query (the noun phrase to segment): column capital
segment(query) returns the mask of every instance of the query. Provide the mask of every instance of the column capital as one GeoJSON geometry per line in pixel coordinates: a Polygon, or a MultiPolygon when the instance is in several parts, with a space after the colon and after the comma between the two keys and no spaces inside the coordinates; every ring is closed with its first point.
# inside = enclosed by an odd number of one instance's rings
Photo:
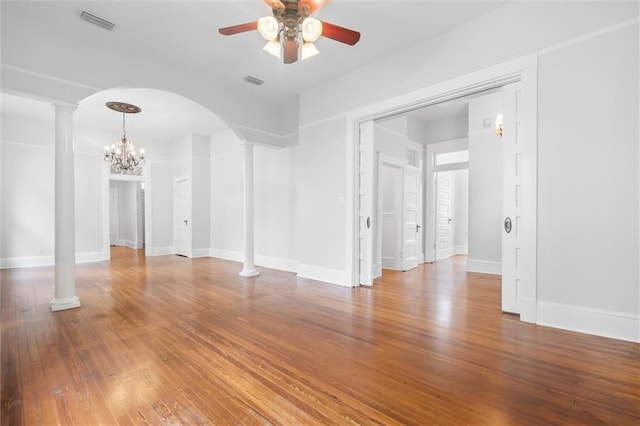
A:
{"type": "Polygon", "coordinates": [[[77,109],[78,105],[77,103],[68,102],[64,101],[56,100],[57,101],[52,101],[51,104],[55,109],[58,109],[65,110],[72,113],[77,109]]]}

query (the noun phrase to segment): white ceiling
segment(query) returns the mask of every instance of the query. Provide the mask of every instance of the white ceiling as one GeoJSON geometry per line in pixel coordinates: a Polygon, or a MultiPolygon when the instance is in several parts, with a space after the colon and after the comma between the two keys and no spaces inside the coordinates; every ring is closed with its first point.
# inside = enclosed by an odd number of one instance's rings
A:
{"type": "MultiPolygon", "coordinates": [[[[44,27],[67,40],[82,40],[83,44],[117,50],[123,59],[143,55],[154,61],[203,71],[229,88],[263,98],[280,98],[295,95],[308,88],[435,37],[491,11],[508,1],[381,1],[333,0],[317,12],[319,19],[360,31],[362,35],[360,42],[354,46],[348,46],[323,37],[316,43],[322,54],[309,60],[287,65],[261,50],[265,42],[256,31],[226,37],[218,34],[217,28],[252,21],[271,12],[262,0],[159,1],[138,1],[48,1],[38,2],[2,1],[2,19],[44,27]],[[116,23],[117,27],[112,33],[83,21],[77,16],[82,9],[116,23]],[[255,86],[242,81],[248,74],[266,81],[263,86],[255,86]]],[[[224,123],[212,122],[211,114],[204,118],[198,105],[173,97],[164,91],[123,91],[99,94],[83,102],[75,115],[78,126],[114,126],[117,114],[105,108],[103,103],[109,100],[128,101],[142,107],[141,122],[149,120],[158,134],[167,135],[173,132],[165,127],[184,123],[202,133],[219,128],[224,123]],[[182,102],[195,108],[191,114],[187,108],[185,116],[176,116],[175,102],[182,102]]],[[[3,101],[3,111],[10,112],[7,108],[29,109],[16,100],[3,101]]],[[[134,118],[127,121],[127,129],[135,130],[134,118]]],[[[40,109],[34,107],[30,114],[40,109]]]]}

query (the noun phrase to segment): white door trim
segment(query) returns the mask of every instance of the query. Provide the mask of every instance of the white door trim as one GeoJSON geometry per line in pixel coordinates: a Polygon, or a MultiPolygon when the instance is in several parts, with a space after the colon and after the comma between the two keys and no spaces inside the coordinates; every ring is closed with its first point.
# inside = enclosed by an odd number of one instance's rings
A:
{"type": "Polygon", "coordinates": [[[527,266],[523,271],[523,278],[521,300],[521,320],[536,323],[537,299],[537,258],[536,254],[537,246],[537,67],[538,57],[536,53],[529,55],[466,74],[422,89],[358,109],[347,114],[346,138],[347,142],[347,188],[346,225],[347,237],[345,241],[347,273],[351,276],[351,285],[357,286],[359,282],[359,247],[358,208],[359,184],[358,180],[359,142],[359,129],[364,123],[464,96],[504,86],[509,83],[521,81],[526,99],[524,107],[527,123],[533,124],[523,126],[523,136],[528,148],[523,163],[525,176],[523,177],[528,189],[523,196],[523,215],[530,219],[523,228],[523,244],[527,248],[524,261],[527,266]]]}
{"type": "Polygon", "coordinates": [[[152,221],[151,174],[151,168],[149,164],[145,164],[142,168],[142,175],[129,175],[111,174],[110,166],[106,161],[103,165],[102,182],[102,200],[103,204],[102,213],[103,245],[103,251],[102,260],[110,260],[110,245],[109,226],[110,222],[109,215],[110,214],[109,207],[110,180],[137,182],[145,182],[145,256],[152,256],[153,241],[152,240],[152,221]]]}

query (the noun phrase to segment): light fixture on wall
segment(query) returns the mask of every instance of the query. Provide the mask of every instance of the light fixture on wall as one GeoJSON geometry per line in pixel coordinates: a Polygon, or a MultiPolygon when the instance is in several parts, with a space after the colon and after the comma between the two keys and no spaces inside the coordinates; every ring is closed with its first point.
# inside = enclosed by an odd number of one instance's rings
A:
{"type": "Polygon", "coordinates": [[[495,123],[496,135],[502,138],[503,134],[503,114],[499,113],[496,117],[495,123]]]}
{"type": "Polygon", "coordinates": [[[134,145],[126,138],[125,114],[133,114],[141,112],[140,108],[131,104],[120,102],[107,102],[106,106],[115,111],[122,113],[123,125],[123,135],[120,139],[110,146],[105,147],[104,161],[110,161],[112,172],[123,174],[134,174],[140,165],[145,162],[144,150],[140,150],[140,153],[137,157],[134,145]]]}

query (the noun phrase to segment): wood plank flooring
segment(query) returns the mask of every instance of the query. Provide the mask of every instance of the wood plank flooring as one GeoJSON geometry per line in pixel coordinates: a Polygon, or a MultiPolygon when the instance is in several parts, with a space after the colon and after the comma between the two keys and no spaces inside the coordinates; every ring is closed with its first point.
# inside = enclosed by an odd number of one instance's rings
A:
{"type": "Polygon", "coordinates": [[[337,424],[385,425],[470,424],[494,425],[519,424],[640,424],[640,345],[521,323],[517,317],[500,313],[500,283],[496,277],[464,272],[464,258],[454,258],[403,273],[385,272],[372,288],[345,288],[297,278],[294,274],[260,268],[259,278],[239,277],[240,264],[216,259],[191,259],[175,256],[144,258],[140,250],[114,249],[112,261],[77,266],[78,293],[83,307],[53,314],[48,307],[53,294],[53,267],[0,270],[2,327],[1,362],[2,425],[193,424],[285,424],[294,425],[337,424]]]}

